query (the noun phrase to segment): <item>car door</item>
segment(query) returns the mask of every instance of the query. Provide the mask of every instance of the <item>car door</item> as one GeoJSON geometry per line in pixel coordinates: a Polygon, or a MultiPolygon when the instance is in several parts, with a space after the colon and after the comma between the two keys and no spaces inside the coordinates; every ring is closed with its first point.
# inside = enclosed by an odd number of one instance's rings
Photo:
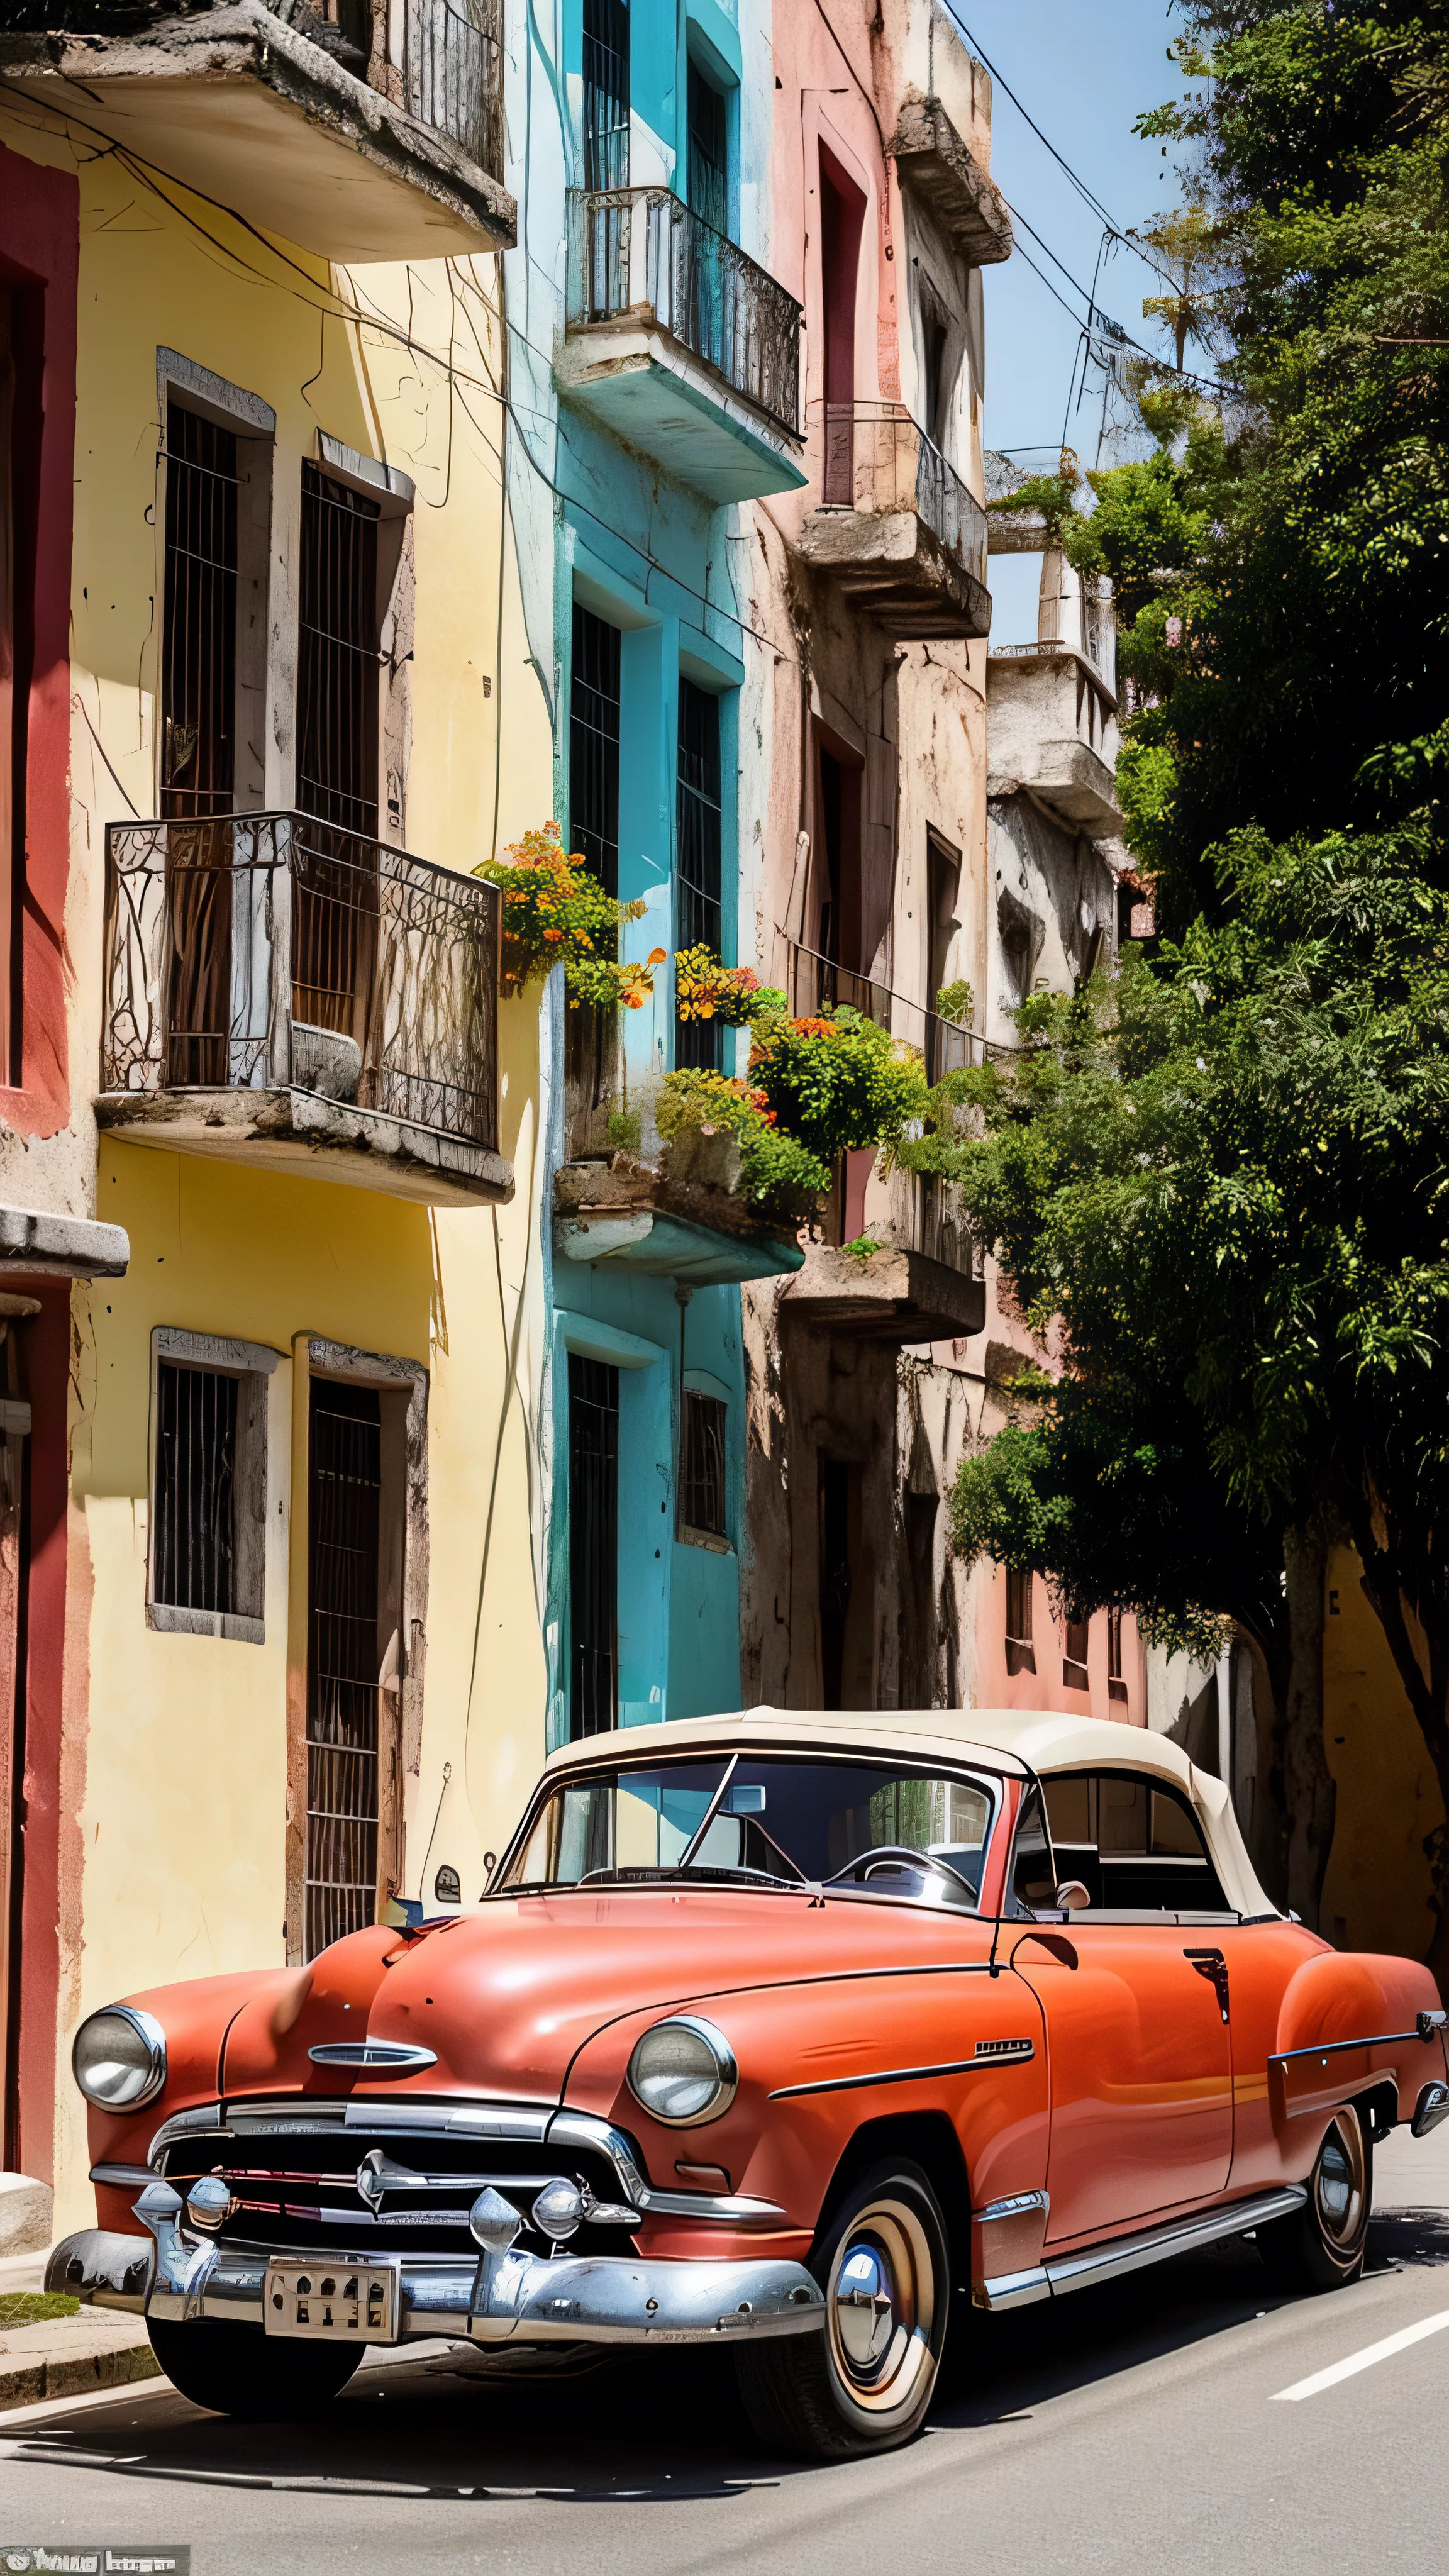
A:
{"type": "MultiPolygon", "coordinates": [[[[1056,1881],[1081,1880],[1092,1901],[1062,1922],[1016,1937],[1013,1962],[1041,2002],[1046,2024],[1051,2096],[1048,2243],[1141,2224],[1177,2205],[1213,2197],[1226,2188],[1232,2155],[1233,2099],[1226,1973],[1210,1919],[1216,1883],[1187,1800],[1147,1777],[1102,1771],[1046,1781],[1046,1833],[1024,1813],[1018,1835],[1036,1833],[1056,1881]],[[1179,1923],[1178,1911],[1197,1913],[1196,1924],[1179,1923]]],[[[1050,1905],[1041,1860],[1020,1892],[1050,1905]]]]}

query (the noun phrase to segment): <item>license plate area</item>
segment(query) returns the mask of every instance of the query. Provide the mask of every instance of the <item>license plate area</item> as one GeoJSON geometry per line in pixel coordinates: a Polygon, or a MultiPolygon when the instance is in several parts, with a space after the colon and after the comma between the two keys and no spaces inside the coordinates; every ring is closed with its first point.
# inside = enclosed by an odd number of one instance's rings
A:
{"type": "Polygon", "coordinates": [[[367,2343],[396,2342],[399,2328],[401,2259],[366,2262],[330,2259],[316,2261],[274,2257],[268,2261],[264,2294],[264,2321],[267,2334],[367,2343]]]}

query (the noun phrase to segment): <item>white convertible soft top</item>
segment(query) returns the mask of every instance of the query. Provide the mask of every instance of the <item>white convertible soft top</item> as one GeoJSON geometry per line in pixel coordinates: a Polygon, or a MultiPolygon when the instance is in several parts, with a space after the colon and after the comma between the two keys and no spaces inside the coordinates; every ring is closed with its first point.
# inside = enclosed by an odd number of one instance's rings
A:
{"type": "Polygon", "coordinates": [[[764,1707],[607,1732],[561,1746],[547,1758],[547,1773],[724,1747],[738,1748],[742,1739],[762,1749],[813,1746],[930,1761],[973,1762],[1017,1777],[1112,1768],[1159,1778],[1187,1794],[1197,1814],[1224,1893],[1234,1910],[1255,1917],[1277,1913],[1256,1879],[1223,1782],[1196,1767],[1169,1738],[1144,1728],[1046,1710],[785,1711],[764,1707]]]}

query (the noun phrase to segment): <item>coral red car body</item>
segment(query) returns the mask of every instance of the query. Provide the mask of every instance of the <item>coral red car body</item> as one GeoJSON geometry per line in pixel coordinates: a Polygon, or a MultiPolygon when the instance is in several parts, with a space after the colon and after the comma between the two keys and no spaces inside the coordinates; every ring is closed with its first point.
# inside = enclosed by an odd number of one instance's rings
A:
{"type": "Polygon", "coordinates": [[[1342,1956],[1272,1906],[1255,1882],[1224,1791],[1163,1738],[1054,1715],[799,1716],[757,1711],[595,1739],[554,1755],[489,1895],[473,1909],[407,1930],[365,1929],[298,1970],[201,1980],[129,1999],[165,2033],[165,2089],[130,2111],[90,2110],[99,2225],[56,2250],[52,2284],[182,2322],[221,2317],[281,2330],[264,2312],[272,2264],[392,2264],[386,2339],[447,2330],[493,2344],[832,2332],[820,2247],[846,2180],[881,2150],[926,2174],[983,2308],[1042,2298],[1206,2239],[1282,2220],[1303,2203],[1332,2122],[1348,2106],[1365,2139],[1449,2108],[1442,2012],[1426,1969],[1395,1957],[1342,1956]],[[674,2077],[642,2078],[635,2048],[662,2023],[687,2061],[723,2070],[713,2106],[683,2122],[659,2113],[674,2077]],[[530,2211],[550,2177],[583,2197],[554,2254],[530,2211]],[[676,1808],[694,1841],[636,1868],[623,1853],[642,1820],[659,1851],[676,1808]],[[203,2174],[222,2185],[223,2217],[194,2224],[180,2204],[203,2174]],[[566,1857],[576,1828],[609,1856],[590,1872],[566,1857]]]}

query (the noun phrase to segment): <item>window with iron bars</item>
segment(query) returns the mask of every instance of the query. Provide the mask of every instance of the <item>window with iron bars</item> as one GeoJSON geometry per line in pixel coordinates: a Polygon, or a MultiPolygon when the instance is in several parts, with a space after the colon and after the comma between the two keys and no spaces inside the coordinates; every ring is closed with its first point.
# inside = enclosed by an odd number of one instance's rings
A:
{"type": "Polygon", "coordinates": [[[583,111],[584,187],[589,192],[619,190],[629,185],[629,21],[626,0],[583,0],[583,111]]]}
{"type": "Polygon", "coordinates": [[[147,1618],[152,1627],[262,1642],[265,1558],[267,1380],[276,1355],[250,1346],[160,1327],[153,1338],[154,1475],[151,1516],[147,1618]],[[210,1365],[218,1355],[232,1365],[210,1365]]]}
{"type": "Polygon", "coordinates": [[[297,802],[302,811],[372,839],[376,835],[378,816],[379,613],[378,592],[378,505],[305,460],[302,475],[298,707],[297,802]]]}
{"type": "Polygon", "coordinates": [[[231,813],[234,783],[238,534],[238,467],[236,435],[172,399],[166,407],[166,488],[161,690],[161,812],[165,818],[186,821],[231,813]]]}
{"type": "Polygon", "coordinates": [[[726,1475],[727,1404],[697,1390],[685,1389],[682,1402],[679,1484],[679,1530],[682,1537],[703,1536],[728,1541],[726,1475]]]}
{"type": "MultiPolygon", "coordinates": [[[[677,811],[676,940],[681,950],[702,943],[715,955],[719,955],[722,923],[722,826],[719,698],[680,674],[677,811]]],[[[675,1063],[682,1067],[717,1068],[720,1058],[720,1030],[716,1022],[692,1020],[677,1025],[675,1063]]]]}

